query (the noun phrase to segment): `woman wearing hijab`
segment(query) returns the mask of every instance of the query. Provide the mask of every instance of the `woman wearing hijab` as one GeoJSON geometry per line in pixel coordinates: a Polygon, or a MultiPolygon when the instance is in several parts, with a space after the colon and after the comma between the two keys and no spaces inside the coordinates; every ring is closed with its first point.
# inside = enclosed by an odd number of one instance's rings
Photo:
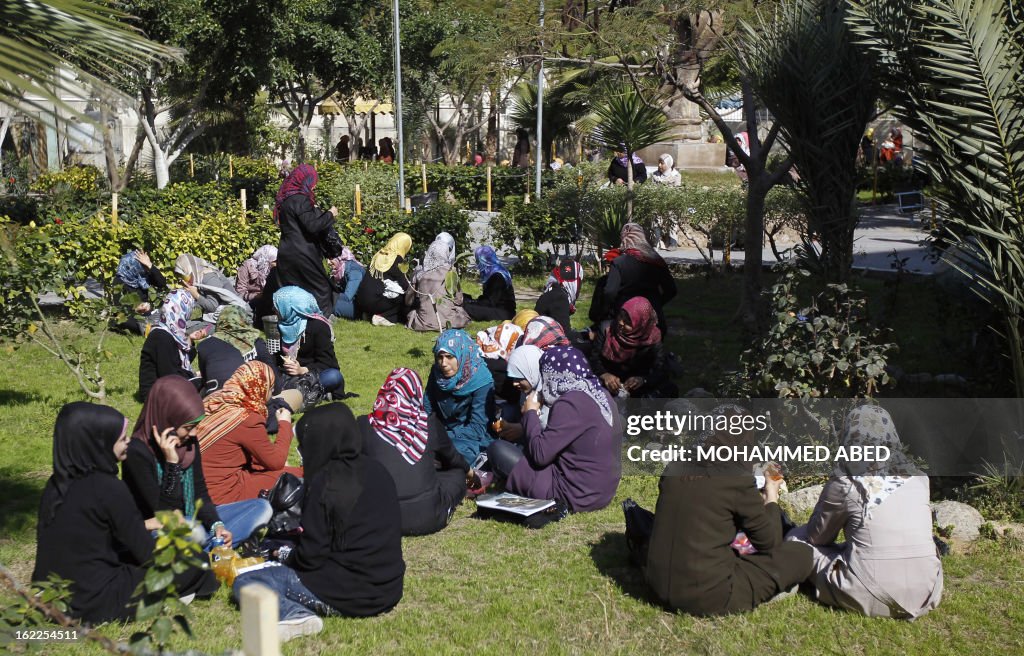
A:
{"type": "Polygon", "coordinates": [[[642,227],[634,223],[627,223],[621,230],[621,252],[611,263],[603,289],[596,289],[590,315],[591,320],[596,324],[608,319],[614,320],[623,304],[631,298],[642,296],[649,300],[657,315],[659,328],[665,336],[667,326],[664,316],[664,306],[677,295],[676,283],[665,261],[648,242],[642,227]]]}
{"type": "Polygon", "coordinates": [[[302,467],[286,467],[292,436],[290,409],[278,406],[275,410],[278,429],[276,440],[271,441],[267,431],[268,407],[275,381],[273,369],[261,362],[252,361],[245,363],[231,376],[222,389],[204,399],[205,416],[196,427],[199,447],[203,457],[203,472],[211,498],[219,505],[257,498],[262,490],[272,489],[282,473],[287,471],[302,478],[302,467]]]}
{"type": "Polygon", "coordinates": [[[387,468],[396,485],[401,511],[402,535],[425,535],[434,533],[447,526],[455,510],[465,495],[470,467],[466,460],[456,449],[437,415],[429,415],[424,406],[424,389],[419,374],[407,368],[399,368],[392,371],[379,391],[371,413],[357,419],[363,435],[363,452],[387,468]]]}
{"type": "MultiPolygon", "coordinates": [[[[303,389],[300,379],[312,375],[325,394],[344,395],[344,380],[334,351],[334,336],[329,320],[321,314],[316,301],[310,293],[298,287],[290,286],[278,290],[274,295],[274,305],[279,317],[278,328],[281,335],[282,348],[280,353],[279,369],[285,374],[281,389],[303,389]]],[[[320,394],[311,396],[303,392],[307,406],[314,405],[319,401],[320,394]]]]}
{"type": "Polygon", "coordinates": [[[489,422],[496,414],[493,377],[482,359],[477,343],[464,331],[450,328],[440,335],[434,345],[435,362],[430,372],[424,405],[428,413],[436,415],[443,424],[456,448],[468,462],[473,462],[479,454],[494,439],[489,431],[489,422]]]}
{"type": "Polygon", "coordinates": [[[352,320],[356,318],[356,309],[355,304],[358,290],[365,276],[366,267],[356,260],[355,256],[348,247],[344,247],[341,254],[330,261],[331,271],[331,278],[335,291],[334,315],[352,320]]]}
{"type": "MultiPolygon", "coordinates": [[[[145,575],[155,544],[149,528],[157,528],[160,524],[144,522],[125,484],[118,479],[118,461],[124,461],[130,440],[125,417],[110,407],[75,401],[64,406],[56,418],[53,437],[53,472],[46,484],[40,501],[35,568],[32,575],[33,582],[45,582],[52,574],[71,581],[68,615],[93,624],[134,619],[135,613],[133,594],[145,575]]],[[[220,587],[210,571],[190,567],[174,577],[176,593],[182,596],[194,594],[204,597],[212,595],[220,587]]]]}
{"type": "Polygon", "coordinates": [[[146,334],[147,324],[152,323],[153,305],[155,294],[167,290],[167,280],[143,250],[131,250],[120,258],[113,284],[121,286],[120,305],[131,315],[117,327],[123,330],[142,335],[146,334]]]}
{"type": "Polygon", "coordinates": [[[522,451],[505,440],[495,441],[488,449],[488,461],[498,478],[505,478],[507,491],[533,498],[552,499],[565,504],[574,512],[592,511],[605,507],[614,496],[621,474],[620,454],[623,426],[612,400],[591,371],[584,355],[574,347],[550,347],[540,358],[541,394],[531,393],[524,404],[522,421],[524,446],[522,451]],[[541,423],[539,412],[542,403],[549,408],[546,426],[541,423]]]}
{"type": "Polygon", "coordinates": [[[517,138],[511,163],[512,167],[519,168],[529,168],[530,164],[530,149],[529,132],[523,128],[519,128],[516,132],[517,138]]]}
{"type": "Polygon", "coordinates": [[[583,278],[583,269],[579,263],[571,259],[564,259],[558,266],[553,269],[549,277],[544,291],[537,301],[535,308],[536,312],[542,315],[554,318],[562,327],[566,335],[572,334],[570,316],[575,313],[575,308],[583,278]]]}
{"type": "Polygon", "coordinates": [[[906,456],[890,415],[882,407],[865,405],[850,411],[844,426],[843,446],[887,447],[891,456],[885,462],[845,461],[835,471],[823,490],[808,524],[793,530],[787,538],[811,545],[814,563],[810,579],[816,590],[818,600],[827,605],[851,610],[869,616],[913,620],[938,607],[943,589],[943,571],[932,537],[929,480],[906,456]],[[841,529],[844,535],[845,543],[835,544],[841,529]]]}
{"type": "Polygon", "coordinates": [[[668,363],[668,355],[663,345],[661,332],[657,326],[657,317],[649,301],[643,297],[635,297],[624,304],[615,321],[610,324],[604,324],[596,331],[590,358],[591,367],[610,394],[617,395],[623,390],[634,398],[674,398],[678,396],[678,388],[671,380],[671,370],[668,363]]]}
{"type": "Polygon", "coordinates": [[[391,610],[402,598],[405,567],[402,555],[400,506],[394,481],[382,464],[363,454],[363,435],[351,411],[342,403],[332,403],[306,412],[295,427],[305,467],[305,490],[302,502],[302,530],[296,547],[286,554],[277,553],[284,567],[270,567],[239,575],[233,584],[236,598],[245,586],[259,582],[277,592],[279,608],[278,636],[282,641],[319,632],[324,627],[320,616],[341,615],[355,617],[373,616],[391,610]]]}
{"type": "Polygon", "coordinates": [[[259,331],[249,324],[243,311],[235,306],[227,306],[219,314],[214,334],[200,341],[196,346],[203,383],[201,393],[206,396],[222,388],[225,383],[245,362],[258,361],[270,366],[277,377],[276,363],[259,331]]]}
{"type": "MultiPolygon", "coordinates": [[[[294,169],[283,182],[276,196],[273,216],[281,231],[281,238],[278,250],[277,276],[281,286],[297,286],[306,290],[314,296],[322,314],[327,315],[333,310],[332,286],[324,268],[324,257],[323,246],[330,237],[337,237],[335,222],[338,212],[335,206],[324,212],[316,206],[315,189],[318,179],[317,171],[310,164],[301,164],[294,169]]],[[[328,255],[336,256],[337,252],[328,255]]]]}
{"type": "Polygon", "coordinates": [[[571,344],[560,324],[551,317],[539,316],[529,321],[517,346],[532,345],[544,350],[556,346],[570,346],[571,344]]]}
{"type": "Polygon", "coordinates": [[[278,248],[272,245],[267,244],[258,248],[251,257],[242,262],[237,271],[235,285],[235,290],[238,295],[251,304],[262,295],[272,268],[276,265],[278,254],[278,248]]]}
{"type": "Polygon", "coordinates": [[[652,179],[655,183],[666,186],[677,187],[681,186],[681,175],[674,167],[674,160],[670,154],[664,153],[658,157],[658,166],[657,171],[653,173],[652,179]]]}
{"type": "Polygon", "coordinates": [[[122,469],[122,476],[142,516],[148,521],[160,510],[181,511],[185,517],[198,523],[195,534],[207,549],[212,546],[210,538],[221,538],[229,548],[233,541],[243,542],[270,520],[273,512],[268,501],[255,498],[217,507],[208,494],[197,439],[197,426],[204,417],[204,404],[193,386],[179,377],[169,376],[156,381],[135,425],[122,469]]]}
{"type": "Polygon", "coordinates": [[[186,290],[176,290],[168,295],[162,307],[160,323],[153,327],[145,341],[140,354],[138,400],[145,401],[150,390],[157,379],[167,376],[179,376],[197,387],[202,384],[201,378],[193,371],[191,363],[197,353],[192,341],[194,333],[190,334],[187,327],[194,307],[194,300],[186,290]]]}
{"type": "Polygon", "coordinates": [[[379,151],[377,160],[389,164],[394,162],[396,154],[391,137],[385,137],[379,140],[379,151]]]}
{"type": "Polygon", "coordinates": [[[483,289],[481,294],[476,300],[467,295],[464,305],[470,317],[476,321],[500,321],[511,320],[516,313],[516,302],[511,274],[499,261],[493,248],[489,246],[479,246],[474,253],[483,289]]]}
{"type": "Polygon", "coordinates": [[[248,302],[234,291],[234,282],[212,263],[191,254],[180,254],[176,260],[174,270],[182,286],[193,298],[197,306],[201,308],[204,315],[215,314],[221,306],[235,305],[241,308],[251,317],[252,309],[248,302]]]}
{"type": "MultiPolygon", "coordinates": [[[[811,570],[811,549],[797,542],[783,542],[782,513],[778,505],[779,488],[784,481],[767,476],[763,497],[758,491],[749,464],[743,461],[704,461],[698,462],[670,462],[659,483],[659,494],[646,556],[645,578],[657,598],[668,608],[702,616],[746,612],[806,579],[811,570]],[[755,552],[743,554],[732,547],[738,531],[743,531],[755,552]]],[[[706,433],[699,442],[702,447],[750,447],[756,442],[752,430],[735,435],[724,429],[706,433]]],[[[743,408],[730,405],[717,407],[712,414],[730,416],[747,414],[743,408]]]]}
{"type": "Polygon", "coordinates": [[[359,288],[356,299],[357,310],[360,314],[371,316],[373,324],[387,326],[404,321],[405,313],[405,295],[409,285],[403,266],[405,259],[412,245],[412,239],[407,233],[399,232],[394,235],[381,250],[376,253],[369,264],[368,271],[369,275],[364,278],[359,288]]]}
{"type": "Polygon", "coordinates": [[[615,156],[610,163],[607,174],[609,181],[612,185],[627,185],[628,168],[631,164],[633,171],[633,183],[638,184],[647,181],[647,171],[643,159],[634,152],[630,158],[625,151],[625,147],[623,144],[620,149],[615,152],[615,156]]]}
{"type": "Polygon", "coordinates": [[[408,328],[418,331],[439,331],[445,328],[464,328],[470,321],[470,317],[463,308],[463,295],[458,274],[454,267],[456,254],[454,240],[448,232],[441,232],[427,249],[422,264],[415,269],[405,294],[405,302],[408,312],[406,323],[408,328]]]}
{"type": "MultiPolygon", "coordinates": [[[[531,392],[541,390],[540,359],[544,351],[530,344],[514,348],[509,356],[505,373],[506,384],[518,395],[516,399],[509,400],[510,404],[514,404],[515,413],[507,405],[502,408],[503,419],[500,429],[496,431],[499,437],[506,441],[515,442],[521,441],[523,430],[521,420],[520,409],[531,392]]],[[[542,404],[538,412],[542,427],[546,427],[549,407],[542,404]]]]}
{"type": "Polygon", "coordinates": [[[531,309],[524,309],[517,312],[512,319],[512,323],[523,331],[525,331],[527,324],[533,319],[541,315],[540,313],[531,309]]]}

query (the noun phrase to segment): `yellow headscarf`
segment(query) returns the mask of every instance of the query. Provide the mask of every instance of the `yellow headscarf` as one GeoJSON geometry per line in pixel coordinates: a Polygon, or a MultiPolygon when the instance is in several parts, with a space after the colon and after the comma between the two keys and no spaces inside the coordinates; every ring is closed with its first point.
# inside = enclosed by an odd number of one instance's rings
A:
{"type": "Polygon", "coordinates": [[[372,259],[369,266],[371,274],[377,278],[382,278],[385,273],[391,269],[397,257],[400,256],[405,257],[411,248],[412,244],[412,239],[407,233],[399,232],[394,235],[381,250],[378,251],[372,259]]]}
{"type": "Polygon", "coordinates": [[[512,318],[512,323],[524,331],[530,320],[539,316],[539,313],[534,310],[528,309],[522,309],[512,318]]]}

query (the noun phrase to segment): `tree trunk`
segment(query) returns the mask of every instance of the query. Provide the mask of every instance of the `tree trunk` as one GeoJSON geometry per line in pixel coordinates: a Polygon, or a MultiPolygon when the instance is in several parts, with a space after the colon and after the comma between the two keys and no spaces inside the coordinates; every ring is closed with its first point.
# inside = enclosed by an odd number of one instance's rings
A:
{"type": "Polygon", "coordinates": [[[486,134],[486,157],[489,162],[497,162],[498,142],[498,95],[497,91],[492,89],[490,94],[486,134]]]}
{"type": "Polygon", "coordinates": [[[763,262],[761,245],[764,228],[764,212],[766,196],[771,187],[767,179],[769,174],[762,170],[756,177],[752,175],[749,179],[745,218],[744,283],[743,287],[742,318],[744,324],[748,329],[758,334],[763,326],[762,297],[762,266],[763,262]]]}
{"type": "Polygon", "coordinates": [[[627,159],[626,167],[627,171],[627,222],[632,222],[633,218],[633,199],[634,181],[632,161],[632,153],[627,143],[626,159],[627,159]]]}

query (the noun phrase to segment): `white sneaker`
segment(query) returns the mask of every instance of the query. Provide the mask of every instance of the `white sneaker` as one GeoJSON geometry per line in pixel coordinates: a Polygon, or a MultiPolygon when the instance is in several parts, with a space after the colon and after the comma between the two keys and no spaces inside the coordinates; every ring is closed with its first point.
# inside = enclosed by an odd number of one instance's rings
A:
{"type": "Polygon", "coordinates": [[[372,325],[379,326],[391,326],[396,325],[387,319],[380,315],[373,315],[371,321],[372,325]]]}
{"type": "Polygon", "coordinates": [[[281,642],[286,642],[292,639],[300,636],[317,634],[323,630],[323,621],[318,615],[307,615],[300,617],[278,622],[278,635],[281,642]]]}
{"type": "Polygon", "coordinates": [[[195,599],[196,595],[195,593],[192,593],[179,598],[179,601],[186,606],[187,606],[195,599]]]}

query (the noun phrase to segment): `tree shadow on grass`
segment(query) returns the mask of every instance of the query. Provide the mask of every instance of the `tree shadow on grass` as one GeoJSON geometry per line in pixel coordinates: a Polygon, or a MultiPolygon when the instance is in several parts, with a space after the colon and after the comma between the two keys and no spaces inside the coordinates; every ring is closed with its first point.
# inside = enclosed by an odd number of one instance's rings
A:
{"type": "Polygon", "coordinates": [[[6,389],[0,389],[0,405],[7,406],[24,405],[35,402],[42,401],[43,397],[39,393],[21,391],[6,389]]]}
{"type": "Polygon", "coordinates": [[[591,545],[591,557],[599,572],[616,583],[622,593],[641,601],[657,606],[661,606],[651,592],[640,569],[630,564],[629,553],[624,532],[607,532],[596,542],[591,545]]]}
{"type": "Polygon", "coordinates": [[[21,537],[19,534],[32,530],[36,522],[40,497],[45,484],[43,479],[28,478],[23,475],[14,474],[10,469],[0,470],[0,536],[17,540],[21,537]]]}

